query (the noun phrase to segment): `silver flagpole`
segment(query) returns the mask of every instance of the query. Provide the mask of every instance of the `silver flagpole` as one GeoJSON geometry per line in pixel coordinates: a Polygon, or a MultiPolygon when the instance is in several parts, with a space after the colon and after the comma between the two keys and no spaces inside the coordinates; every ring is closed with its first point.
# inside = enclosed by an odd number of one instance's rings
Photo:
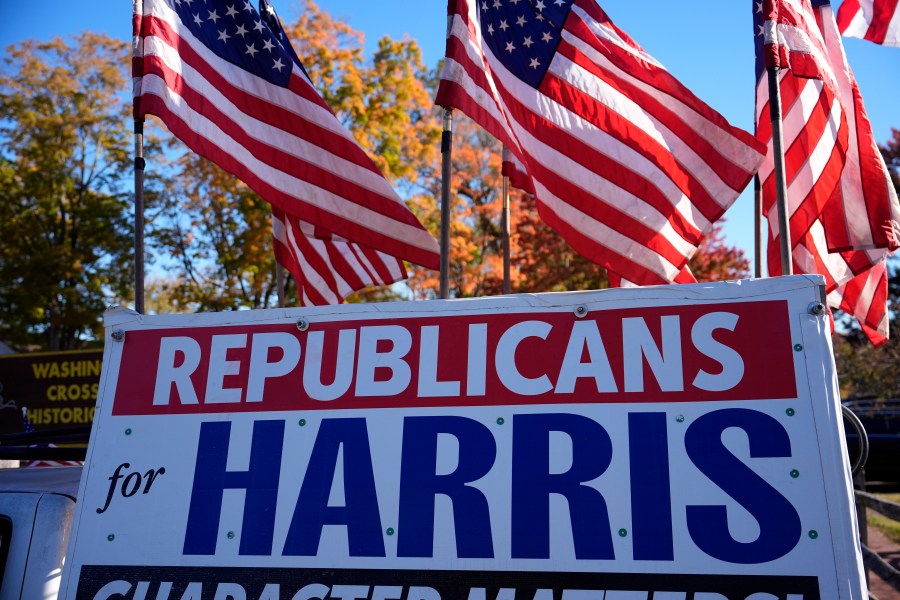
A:
{"type": "MultiPolygon", "coordinates": [[[[143,118],[135,116],[134,121],[134,199],[135,203],[134,212],[134,277],[135,311],[141,314],[145,312],[144,301],[144,178],[145,161],[143,157],[143,118]]],[[[133,39],[133,55],[143,57],[142,38],[139,31],[135,31],[133,39]]],[[[133,0],[133,15],[143,16],[143,0],[133,0]]],[[[138,99],[140,90],[136,88],[133,92],[138,99]]],[[[136,109],[135,114],[140,114],[136,109]]]]}
{"type": "Polygon", "coordinates": [[[285,278],[284,267],[276,259],[275,263],[276,273],[276,279],[277,301],[279,308],[285,308],[285,278]]]}
{"type": "MultiPolygon", "coordinates": [[[[511,294],[510,271],[510,214],[509,177],[505,175],[502,178],[502,208],[501,219],[502,241],[503,263],[503,294],[511,294]]],[[[506,162],[509,152],[508,148],[504,145],[502,153],[502,160],[506,162]]]]}
{"type": "Polygon", "coordinates": [[[144,303],[144,202],[143,194],[145,161],[143,157],[143,118],[134,118],[134,144],[135,148],[134,169],[135,200],[134,215],[134,262],[135,272],[134,276],[135,300],[135,311],[141,314],[145,312],[144,303]]]}
{"type": "Polygon", "coordinates": [[[763,241],[762,218],[762,201],[760,180],[758,174],[754,178],[754,278],[762,278],[762,249],[763,241]]]}
{"type": "Polygon", "coordinates": [[[443,129],[441,141],[442,164],[441,216],[440,253],[440,299],[449,299],[449,262],[450,240],[450,221],[451,217],[450,202],[450,183],[452,171],[452,109],[444,107],[443,116],[443,129]]]}
{"type": "Polygon", "coordinates": [[[787,275],[793,274],[791,250],[792,248],[788,214],[782,127],[782,110],[777,67],[767,67],[768,78],[770,113],[771,118],[776,182],[776,203],[779,231],[782,274],[787,275]]]}

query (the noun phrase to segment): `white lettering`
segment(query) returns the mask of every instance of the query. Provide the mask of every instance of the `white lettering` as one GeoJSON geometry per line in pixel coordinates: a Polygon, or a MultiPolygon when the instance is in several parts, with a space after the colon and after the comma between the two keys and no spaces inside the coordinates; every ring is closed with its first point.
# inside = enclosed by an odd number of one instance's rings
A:
{"type": "Polygon", "coordinates": [[[603,600],[647,600],[649,597],[649,591],[627,590],[607,590],[603,600]]]}
{"type": "MultiPolygon", "coordinates": [[[[496,600],[515,600],[516,590],[515,588],[500,588],[497,593],[496,600]]],[[[486,588],[475,588],[471,588],[468,596],[468,600],[487,600],[487,595],[486,588]]]]}
{"type": "Polygon", "coordinates": [[[402,598],[403,586],[375,586],[373,590],[371,600],[399,600],[402,598]]]}
{"type": "Polygon", "coordinates": [[[190,582],[187,586],[180,600],[202,600],[202,582],[190,582]]]}
{"type": "Polygon", "coordinates": [[[212,335],[211,348],[206,390],[204,402],[208,404],[217,403],[239,403],[241,399],[241,388],[224,388],[224,380],[226,376],[239,374],[241,361],[231,361],[227,360],[228,349],[245,348],[247,341],[247,334],[212,335]]]}
{"type": "Polygon", "coordinates": [[[170,397],[172,384],[174,383],[182,404],[198,404],[198,398],[192,382],[190,376],[197,368],[201,359],[201,350],[199,344],[194,339],[187,337],[167,337],[162,339],[160,344],[159,359],[153,401],[153,405],[168,405],[170,397]],[[183,362],[179,367],[174,366],[179,353],[183,354],[183,362]]]}
{"type": "Polygon", "coordinates": [[[562,600],[604,600],[605,590],[568,589],[564,589],[562,595],[562,600]]]}
{"type": "Polygon", "coordinates": [[[313,583],[307,585],[302,588],[293,596],[292,600],[323,600],[328,594],[330,589],[327,585],[313,583]]]}
{"type": "Polygon", "coordinates": [[[339,331],[337,354],[335,362],[335,377],[333,383],[326,385],[322,383],[322,358],[324,346],[324,332],[320,331],[310,332],[307,339],[307,350],[304,363],[303,382],[304,388],[311,399],[323,401],[330,401],[342,396],[348,391],[352,382],[356,336],[356,331],[348,329],[339,331]]]}
{"type": "Polygon", "coordinates": [[[108,600],[115,595],[120,595],[124,597],[131,589],[131,585],[129,582],[121,580],[114,580],[104,585],[94,596],[93,600],[108,600]]]}
{"type": "Polygon", "coordinates": [[[557,384],[555,389],[556,393],[573,393],[578,379],[582,377],[590,377],[594,378],[598,392],[617,392],[617,388],[611,367],[596,321],[576,321],[573,325],[572,332],[566,349],[557,384]],[[588,350],[588,362],[581,362],[584,347],[588,350]]]}
{"type": "Polygon", "coordinates": [[[402,326],[372,326],[360,328],[359,354],[357,368],[355,394],[362,397],[371,396],[390,396],[399,394],[407,388],[411,379],[411,368],[402,358],[411,350],[412,339],[408,330],[402,326]],[[376,368],[390,369],[391,375],[387,381],[375,381],[376,368]],[[377,352],[378,341],[389,341],[393,346],[386,352],[377,352]]]}
{"type": "Polygon", "coordinates": [[[223,583],[218,583],[215,594],[214,600],[246,600],[246,592],[242,586],[236,583],[223,583]]]}
{"type": "Polygon", "coordinates": [[[485,396],[486,384],[487,342],[487,323],[475,323],[469,325],[467,375],[466,392],[468,396],[485,396]]]}
{"type": "Polygon", "coordinates": [[[246,402],[261,402],[263,398],[265,379],[281,377],[291,372],[299,362],[301,351],[299,340],[294,336],[288,333],[278,332],[253,334],[251,351],[246,402]],[[274,362],[269,362],[268,358],[271,348],[279,348],[282,352],[282,357],[274,362]]]}
{"type": "Polygon", "coordinates": [[[258,600],[281,600],[280,585],[276,583],[267,583],[261,592],[258,600]]]}
{"type": "Polygon", "coordinates": [[[716,361],[723,367],[719,374],[711,374],[701,369],[693,380],[693,386],[704,390],[721,392],[735,387],[741,380],[744,374],[744,363],[739,353],[714,339],[712,333],[717,329],[725,329],[733,332],[739,319],[734,313],[716,312],[703,315],[692,327],[691,338],[697,350],[716,361]]]}
{"type": "Polygon", "coordinates": [[[512,392],[522,395],[536,395],[548,392],[553,388],[546,374],[536,378],[525,378],[518,369],[515,359],[517,347],[522,340],[529,337],[537,337],[545,340],[551,329],[551,325],[542,321],[523,321],[509,328],[501,337],[496,348],[495,363],[498,376],[503,384],[512,392]]]}
{"type": "Polygon", "coordinates": [[[410,586],[409,591],[407,596],[407,600],[441,600],[440,594],[434,589],[430,587],[426,587],[410,586]]]}
{"type": "Polygon", "coordinates": [[[439,326],[422,326],[420,334],[419,371],[418,386],[418,396],[423,397],[449,397],[460,396],[460,383],[456,381],[437,381],[439,326]]]}
{"type": "Polygon", "coordinates": [[[657,345],[643,317],[627,318],[622,319],[623,342],[624,386],[626,392],[644,392],[644,358],[650,368],[662,391],[683,391],[683,382],[680,325],[680,318],[676,316],[662,316],[661,320],[662,338],[662,350],[657,345]]]}
{"type": "Polygon", "coordinates": [[[330,598],[339,598],[345,600],[362,600],[368,597],[369,586],[355,585],[335,585],[332,586],[330,598]]]}

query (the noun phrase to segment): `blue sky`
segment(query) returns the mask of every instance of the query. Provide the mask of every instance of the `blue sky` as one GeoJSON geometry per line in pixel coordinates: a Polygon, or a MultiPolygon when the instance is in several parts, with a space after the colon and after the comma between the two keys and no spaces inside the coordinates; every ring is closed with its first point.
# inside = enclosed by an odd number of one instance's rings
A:
{"type": "MultiPolygon", "coordinates": [[[[616,24],[633,37],[699,96],[734,124],[753,131],[754,76],[751,0],[712,0],[680,2],[606,0],[599,2],[616,24]]],[[[126,0],[0,0],[0,49],[23,39],[47,39],[56,35],[66,36],[85,30],[98,30],[123,39],[131,38],[131,3],[126,0]]],[[[428,66],[434,66],[443,54],[447,4],[441,0],[321,0],[317,5],[334,16],[342,18],[354,28],[365,33],[367,48],[372,49],[383,35],[400,38],[406,35],[419,41],[428,66]]],[[[891,126],[900,129],[900,49],[882,47],[861,40],[844,39],[849,64],[856,74],[877,140],[883,144],[890,136],[891,126]]],[[[743,248],[752,259],[752,196],[746,191],[726,215],[725,233],[729,242],[743,248]]],[[[290,20],[296,16],[299,4],[293,0],[271,0],[283,19],[290,20]]]]}

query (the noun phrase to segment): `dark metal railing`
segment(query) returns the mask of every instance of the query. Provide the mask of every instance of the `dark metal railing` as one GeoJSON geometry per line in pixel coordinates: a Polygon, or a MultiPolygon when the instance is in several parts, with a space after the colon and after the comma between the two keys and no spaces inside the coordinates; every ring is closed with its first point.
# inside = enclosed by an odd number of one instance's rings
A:
{"type": "Polygon", "coordinates": [[[7,434],[0,435],[0,460],[30,460],[81,461],[85,459],[91,426],[7,434]],[[61,443],[64,447],[56,447],[61,443]]]}

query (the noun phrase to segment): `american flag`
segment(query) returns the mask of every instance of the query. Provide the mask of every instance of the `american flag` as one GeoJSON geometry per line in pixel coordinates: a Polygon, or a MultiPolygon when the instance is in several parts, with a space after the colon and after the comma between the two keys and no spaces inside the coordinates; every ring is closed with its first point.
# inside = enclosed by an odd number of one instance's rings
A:
{"type": "Polygon", "coordinates": [[[802,77],[790,68],[781,68],[778,78],[782,101],[786,174],[793,261],[796,272],[824,274],[830,303],[856,316],[874,344],[887,340],[886,277],[871,276],[883,267],[886,254],[897,246],[896,227],[900,206],[873,135],[859,91],[845,57],[829,2],[802,0],[759,0],[753,2],[757,57],[757,136],[769,144],[769,154],[759,173],[764,206],[769,222],[768,262],[770,275],[781,273],[778,224],[774,207],[776,197],[769,111],[769,93],[764,61],[773,55],[771,44],[779,45],[773,56],[789,59],[782,66],[803,65],[802,74],[821,78],[802,77]],[[805,51],[816,56],[808,61],[798,60],[805,51]],[[812,63],[819,72],[805,70],[812,63]],[[794,15],[789,21],[781,19],[786,15],[794,15]]]}
{"type": "Polygon", "coordinates": [[[555,229],[581,254],[641,285],[667,283],[676,279],[710,227],[737,198],[763,159],[764,148],[748,133],[731,126],[724,118],[698,99],[611,21],[592,0],[450,0],[446,57],[436,103],[460,109],[508,147],[525,168],[543,220],[555,229]]]}
{"type": "Polygon", "coordinates": [[[838,9],[837,18],[838,27],[842,35],[850,37],[862,38],[878,44],[900,47],[900,0],[844,0],[838,9]]]}
{"type": "MultiPolygon", "coordinates": [[[[271,7],[263,0],[258,11],[246,0],[134,0],[134,116],[156,115],[190,148],[241,179],[274,207],[284,230],[314,227],[316,237],[330,243],[333,238],[365,255],[371,249],[391,264],[373,265],[375,272],[394,272],[399,258],[430,268],[439,268],[439,251],[436,241],[422,226],[368,156],[338,120],[313,87],[271,7]]],[[[298,246],[278,249],[276,253],[292,273],[315,273],[324,280],[340,278],[351,287],[361,280],[328,271],[332,265],[297,251],[298,246]]],[[[308,300],[340,301],[347,286],[331,286],[331,294],[307,294],[308,300]]],[[[276,235],[276,248],[290,238],[276,235]]]]}

